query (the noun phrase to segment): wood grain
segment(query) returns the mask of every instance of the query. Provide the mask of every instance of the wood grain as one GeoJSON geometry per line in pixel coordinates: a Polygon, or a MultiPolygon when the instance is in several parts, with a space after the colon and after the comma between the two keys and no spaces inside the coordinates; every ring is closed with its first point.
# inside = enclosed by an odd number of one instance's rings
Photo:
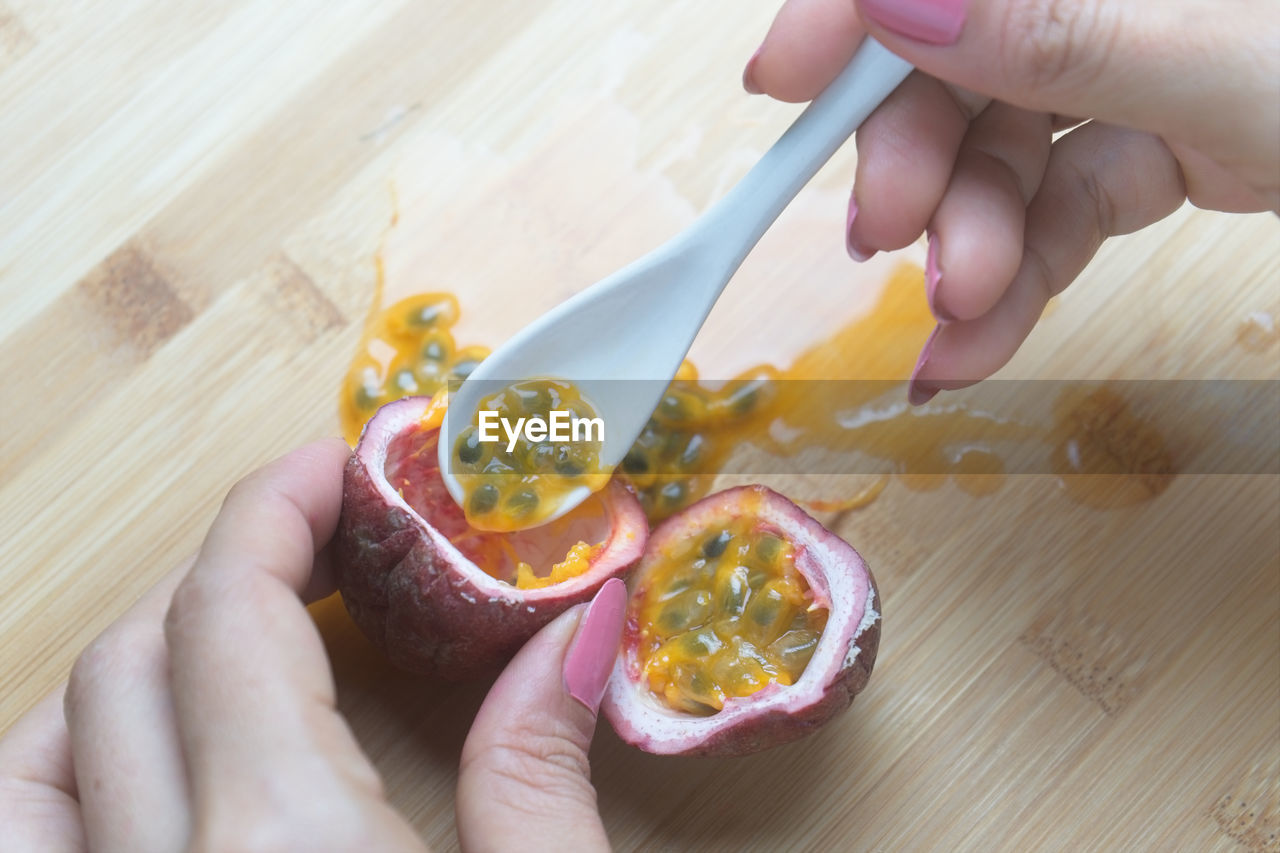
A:
{"type": "MultiPolygon", "coordinates": [[[[266,459],[337,428],[335,394],[373,296],[374,258],[394,212],[401,213],[396,289],[455,289],[466,311],[465,342],[495,342],[542,309],[649,248],[690,220],[750,165],[797,109],[741,94],[738,75],[773,14],[768,4],[670,4],[646,0],[592,6],[560,0],[416,3],[405,0],[171,2],[0,0],[0,544],[0,727],[6,727],[64,677],[80,649],[159,576],[194,550],[229,484],[266,459]]],[[[851,712],[806,741],[747,759],[693,761],[641,755],[602,730],[592,765],[609,834],[618,850],[978,850],[1005,849],[1280,850],[1280,479],[1272,474],[1179,476],[1155,501],[1108,512],[1071,503],[1049,477],[1012,476],[994,496],[971,498],[950,485],[924,494],[893,486],[867,510],[829,518],[874,567],[885,600],[884,639],[874,678],[851,712]]],[[[1108,243],[1002,375],[1047,378],[1278,378],[1280,338],[1247,326],[1250,314],[1280,317],[1280,231],[1273,216],[1231,217],[1184,209],[1151,230],[1108,243]]],[[[920,248],[856,269],[843,257],[839,231],[854,157],[843,152],[802,195],[743,268],[697,344],[698,359],[726,371],[788,353],[869,304],[892,264],[920,248]]],[[[436,850],[454,849],[453,792],[459,747],[486,685],[440,686],[391,672],[330,600],[316,606],[347,716],[399,807],[436,850]]]]}

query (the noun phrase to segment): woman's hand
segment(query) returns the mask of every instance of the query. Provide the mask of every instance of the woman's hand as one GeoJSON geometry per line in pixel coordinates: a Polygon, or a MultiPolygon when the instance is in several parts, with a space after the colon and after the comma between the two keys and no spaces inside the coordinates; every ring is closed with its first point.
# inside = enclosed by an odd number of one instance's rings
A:
{"type": "MultiPolygon", "coordinates": [[[[304,605],[335,590],[325,547],[338,522],[347,445],[335,439],[309,445],[270,464],[233,487],[189,571],[179,571],[153,589],[86,649],[73,668],[69,683],[34,708],[0,740],[0,824],[8,850],[172,851],[177,850],[424,850],[410,825],[386,802],[380,779],[335,707],[335,688],[321,638],[304,605]]],[[[621,582],[613,581],[591,603],[565,613],[530,641],[494,685],[474,724],[463,753],[457,801],[458,832],[465,849],[608,849],[588,775],[587,754],[605,681],[617,650],[626,599],[621,582]]]]}
{"type": "Polygon", "coordinates": [[[1188,198],[1198,206],[1232,212],[1280,211],[1280,6],[1272,0],[1112,0],[788,0],[744,74],[744,87],[792,102],[812,98],[839,72],[867,33],[919,68],[859,129],[857,174],[848,212],[847,247],[855,260],[908,245],[925,231],[929,238],[926,284],[930,307],[940,323],[923,348],[908,393],[914,403],[924,402],[939,390],[967,386],[1003,367],[1033,327],[1048,300],[1075,279],[1106,238],[1144,228],[1173,212],[1188,198]],[[1091,120],[1052,143],[1053,131],[1091,120]]]}

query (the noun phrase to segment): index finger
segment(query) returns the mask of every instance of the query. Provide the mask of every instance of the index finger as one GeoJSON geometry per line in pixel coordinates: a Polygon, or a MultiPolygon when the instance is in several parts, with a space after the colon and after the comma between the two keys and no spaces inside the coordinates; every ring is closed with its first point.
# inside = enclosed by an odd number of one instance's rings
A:
{"type": "Polygon", "coordinates": [[[340,511],[343,469],[351,451],[340,440],[312,443],[270,464],[234,486],[209,532],[193,569],[175,593],[164,627],[171,656],[174,704],[191,782],[196,836],[214,824],[253,828],[256,822],[320,829],[352,805],[349,790],[377,793],[378,780],[334,706],[334,685],[320,636],[304,607],[303,596],[317,597],[333,590],[331,582],[314,583],[313,566],[317,554],[335,531],[340,511]]]}
{"type": "Polygon", "coordinates": [[[778,13],[759,49],[744,73],[744,87],[751,92],[764,92],[777,99],[790,102],[808,101],[823,90],[849,62],[866,33],[850,0],[787,0],[778,13]]]}

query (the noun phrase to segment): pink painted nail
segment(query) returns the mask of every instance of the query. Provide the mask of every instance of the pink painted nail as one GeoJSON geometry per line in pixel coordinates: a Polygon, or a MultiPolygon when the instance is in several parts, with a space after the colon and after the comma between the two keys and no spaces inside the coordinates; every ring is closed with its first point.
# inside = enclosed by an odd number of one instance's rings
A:
{"type": "Polygon", "coordinates": [[[627,591],[625,583],[616,577],[605,582],[597,593],[581,620],[577,633],[564,662],[563,677],[567,693],[594,713],[598,709],[617,656],[627,604],[627,591]]]}
{"type": "Polygon", "coordinates": [[[936,338],[942,326],[938,324],[926,340],[908,383],[907,395],[909,404],[913,406],[921,406],[928,402],[937,394],[939,389],[923,382],[918,381],[918,376],[930,358],[936,338]]]}
{"type": "Polygon", "coordinates": [[[853,239],[851,230],[858,211],[855,194],[851,192],[846,220],[846,248],[848,253],[853,260],[860,263],[865,262],[876,254],[876,250],[867,247],[853,239]]]}
{"type": "Polygon", "coordinates": [[[757,60],[762,50],[762,46],[755,51],[744,68],[742,84],[746,92],[753,95],[762,94],[762,89],[754,82],[754,71],[757,60]]]}
{"type": "Polygon", "coordinates": [[[925,273],[926,291],[927,301],[931,312],[940,324],[953,322],[955,318],[948,313],[937,304],[936,293],[941,274],[939,267],[938,255],[939,251],[937,235],[930,233],[928,239],[928,248],[925,273]]]}
{"type": "Polygon", "coordinates": [[[862,0],[859,9],[874,22],[895,33],[930,45],[951,45],[959,38],[964,25],[968,0],[862,0]]]}

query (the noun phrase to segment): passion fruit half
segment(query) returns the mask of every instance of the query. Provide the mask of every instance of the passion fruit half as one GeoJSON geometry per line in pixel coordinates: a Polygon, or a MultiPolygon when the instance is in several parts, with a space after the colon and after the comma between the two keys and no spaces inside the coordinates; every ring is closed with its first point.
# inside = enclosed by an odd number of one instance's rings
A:
{"type": "Polygon", "coordinates": [[[572,605],[590,600],[607,579],[625,574],[640,558],[649,528],[639,502],[623,484],[614,481],[555,522],[520,532],[493,533],[473,528],[448,493],[439,473],[437,447],[444,398],[408,397],[382,406],[366,425],[345,471],[343,505],[335,541],[338,588],[355,623],[399,667],[455,680],[478,676],[503,664],[536,631],[572,605]]]}
{"type": "Polygon", "coordinates": [[[713,494],[669,518],[654,530],[630,582],[630,603],[621,649],[601,708],[621,738],[648,752],[660,754],[742,755],[801,738],[847,708],[869,679],[878,648],[880,624],[877,590],[871,573],[857,551],[786,498],[762,486],[744,486],[713,494]]]}

